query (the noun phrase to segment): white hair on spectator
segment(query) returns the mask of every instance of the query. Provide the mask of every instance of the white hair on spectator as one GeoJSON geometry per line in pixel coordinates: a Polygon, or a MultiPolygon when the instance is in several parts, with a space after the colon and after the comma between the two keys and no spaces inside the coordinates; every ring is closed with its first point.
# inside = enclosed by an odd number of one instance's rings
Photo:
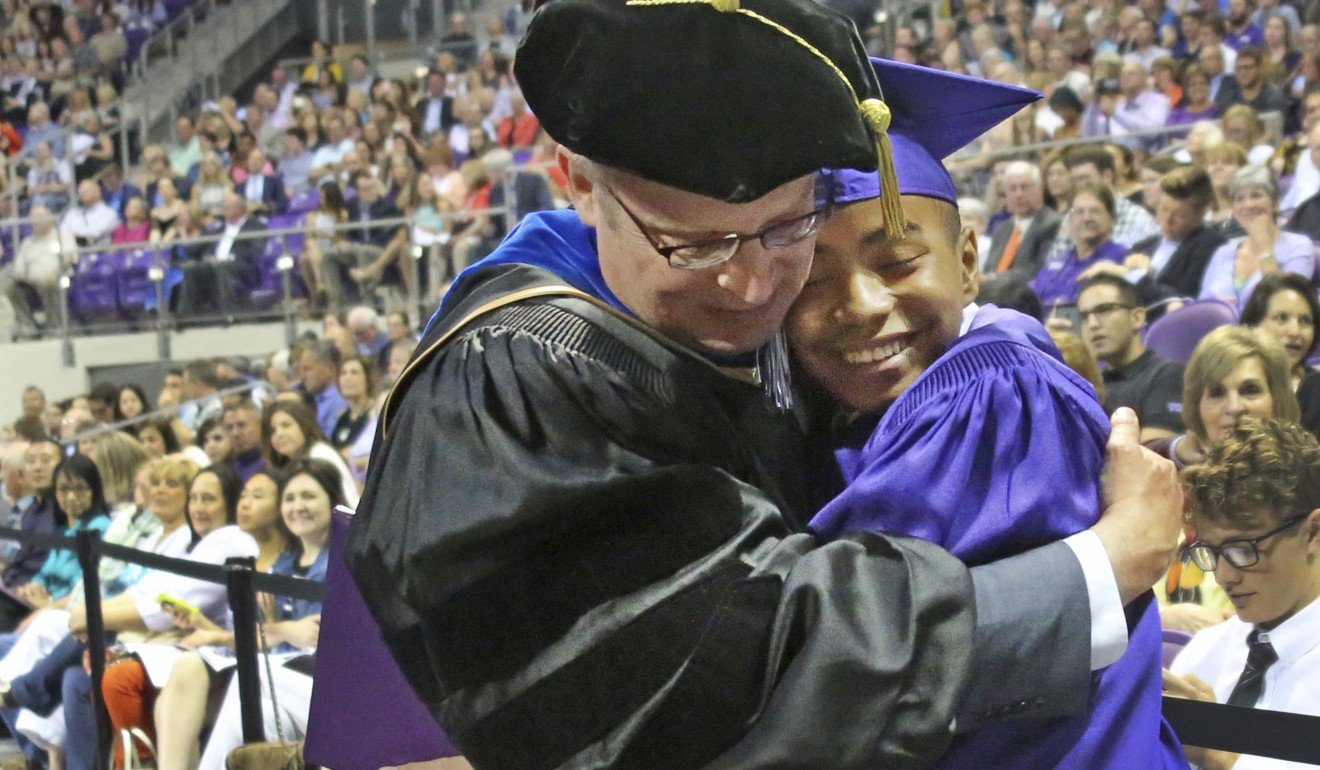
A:
{"type": "Polygon", "coordinates": [[[1229,197],[1236,197],[1239,192],[1254,189],[1263,189],[1273,200],[1278,201],[1278,188],[1272,173],[1268,168],[1262,165],[1249,165],[1237,170],[1232,176],[1228,184],[1229,197]]]}
{"type": "Polygon", "coordinates": [[[984,202],[978,199],[969,197],[962,197],[957,200],[959,215],[964,225],[970,227],[978,234],[984,232],[988,219],[988,208],[984,202]]]}
{"type": "Polygon", "coordinates": [[[275,352],[270,359],[270,366],[289,377],[293,375],[290,359],[290,353],[289,349],[285,348],[275,352]]]}
{"type": "Polygon", "coordinates": [[[1005,167],[1002,177],[1006,179],[1011,176],[1027,176],[1035,184],[1040,185],[1043,181],[1041,170],[1039,166],[1028,161],[1020,160],[1012,162],[1005,167]]]}
{"type": "Polygon", "coordinates": [[[356,306],[348,311],[345,324],[350,330],[370,328],[375,328],[378,324],[378,315],[375,310],[367,306],[356,306]]]}

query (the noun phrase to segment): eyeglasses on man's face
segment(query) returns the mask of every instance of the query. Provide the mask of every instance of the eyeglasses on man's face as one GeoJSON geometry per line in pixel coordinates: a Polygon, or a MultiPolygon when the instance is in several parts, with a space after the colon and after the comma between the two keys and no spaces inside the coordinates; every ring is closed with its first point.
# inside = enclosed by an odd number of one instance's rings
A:
{"type": "Polygon", "coordinates": [[[782,249],[796,244],[816,234],[828,215],[828,207],[818,209],[798,217],[770,225],[756,233],[745,235],[731,233],[697,243],[669,246],[663,245],[613,190],[608,190],[610,195],[650,244],[672,267],[695,270],[712,267],[725,263],[735,255],[744,241],[757,240],[768,250],[782,249]]]}
{"type": "Polygon", "coordinates": [[[1289,519],[1278,527],[1256,538],[1228,540],[1218,546],[1212,546],[1197,540],[1188,545],[1187,549],[1194,563],[1203,570],[1209,572],[1215,570],[1220,558],[1236,568],[1243,569],[1254,566],[1260,562],[1259,544],[1268,539],[1304,521],[1308,515],[1300,515],[1289,519]]]}
{"type": "Polygon", "coordinates": [[[1102,303],[1089,310],[1079,310],[1078,315],[1079,321],[1084,324],[1086,323],[1093,317],[1100,319],[1118,310],[1132,310],[1133,306],[1120,303],[1102,303]]]}

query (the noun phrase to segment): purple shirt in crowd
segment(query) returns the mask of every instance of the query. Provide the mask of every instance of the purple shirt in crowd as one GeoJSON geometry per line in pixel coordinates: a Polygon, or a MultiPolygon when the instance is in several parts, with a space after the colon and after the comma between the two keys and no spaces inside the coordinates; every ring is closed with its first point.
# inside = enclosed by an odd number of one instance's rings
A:
{"type": "Polygon", "coordinates": [[[1075,246],[1064,253],[1060,257],[1045,264],[1030,284],[1044,307],[1056,302],[1072,303],[1077,300],[1080,285],[1078,279],[1079,275],[1087,269],[1102,261],[1121,263],[1128,253],[1128,248],[1113,241],[1107,241],[1102,244],[1085,260],[1079,260],[1075,246]]]}

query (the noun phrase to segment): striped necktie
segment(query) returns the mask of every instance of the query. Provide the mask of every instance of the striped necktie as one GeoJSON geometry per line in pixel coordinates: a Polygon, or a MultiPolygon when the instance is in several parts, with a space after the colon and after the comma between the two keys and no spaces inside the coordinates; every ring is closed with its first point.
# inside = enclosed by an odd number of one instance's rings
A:
{"type": "Polygon", "coordinates": [[[1262,640],[1260,630],[1253,630],[1248,638],[1249,651],[1247,661],[1243,671],[1227,701],[1229,705],[1248,707],[1254,707],[1263,694],[1265,673],[1270,666],[1278,660],[1278,656],[1267,637],[1262,640]]]}

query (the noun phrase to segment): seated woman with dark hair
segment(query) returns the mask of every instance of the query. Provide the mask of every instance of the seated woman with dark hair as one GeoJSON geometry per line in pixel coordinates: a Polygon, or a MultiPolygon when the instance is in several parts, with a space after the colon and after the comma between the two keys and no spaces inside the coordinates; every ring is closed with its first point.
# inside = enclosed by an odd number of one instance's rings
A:
{"type": "Polygon", "coordinates": [[[276,402],[267,408],[262,421],[262,447],[268,466],[277,469],[282,469],[301,459],[317,459],[329,463],[339,474],[343,497],[349,506],[356,506],[361,495],[344,460],[324,438],[313,411],[300,403],[277,398],[276,402]]]}
{"type": "Polygon", "coordinates": [[[137,426],[137,436],[149,460],[157,460],[180,451],[180,444],[171,423],[167,420],[162,418],[151,418],[137,426]]]}
{"type": "Polygon", "coordinates": [[[205,455],[210,465],[226,465],[230,459],[231,451],[229,437],[224,424],[222,415],[217,414],[207,418],[199,427],[196,434],[196,445],[205,455]]]}
{"type": "MultiPolygon", "coordinates": [[[[266,643],[273,649],[269,681],[263,681],[262,711],[266,734],[274,740],[297,740],[305,735],[320,622],[321,602],[266,596],[264,602],[266,643]],[[276,692],[272,695],[270,688],[272,681],[276,692]]],[[[338,470],[329,464],[308,458],[291,464],[280,490],[280,512],[285,524],[295,537],[294,545],[279,558],[271,573],[324,582],[328,563],[331,520],[334,508],[344,504],[338,470]]],[[[229,752],[243,744],[237,685],[231,682],[199,765],[204,770],[223,770],[229,752]]]]}
{"type": "MultiPolygon", "coordinates": [[[[84,455],[76,454],[61,462],[56,468],[54,490],[56,519],[66,527],[61,535],[74,538],[79,530],[87,529],[104,533],[110,522],[108,505],[103,490],[100,473],[95,463],[84,455]]],[[[49,606],[66,607],[72,598],[71,589],[81,580],[82,572],[76,554],[68,548],[54,548],[49,553],[45,562],[32,581],[16,589],[14,593],[35,609],[49,606]]]]}
{"type": "Polygon", "coordinates": [[[1320,374],[1307,363],[1320,341],[1314,328],[1320,316],[1320,302],[1309,280],[1293,273],[1275,273],[1263,277],[1245,305],[1241,317],[1242,325],[1256,329],[1279,342],[1284,348],[1292,365],[1291,380],[1301,411],[1301,424],[1315,435],[1320,436],[1320,374]]]}
{"type": "MultiPolygon", "coordinates": [[[[114,422],[119,422],[138,417],[152,411],[151,403],[144,390],[136,384],[122,385],[114,406],[114,422]]],[[[128,432],[136,434],[136,426],[124,429],[128,432]]]]}

